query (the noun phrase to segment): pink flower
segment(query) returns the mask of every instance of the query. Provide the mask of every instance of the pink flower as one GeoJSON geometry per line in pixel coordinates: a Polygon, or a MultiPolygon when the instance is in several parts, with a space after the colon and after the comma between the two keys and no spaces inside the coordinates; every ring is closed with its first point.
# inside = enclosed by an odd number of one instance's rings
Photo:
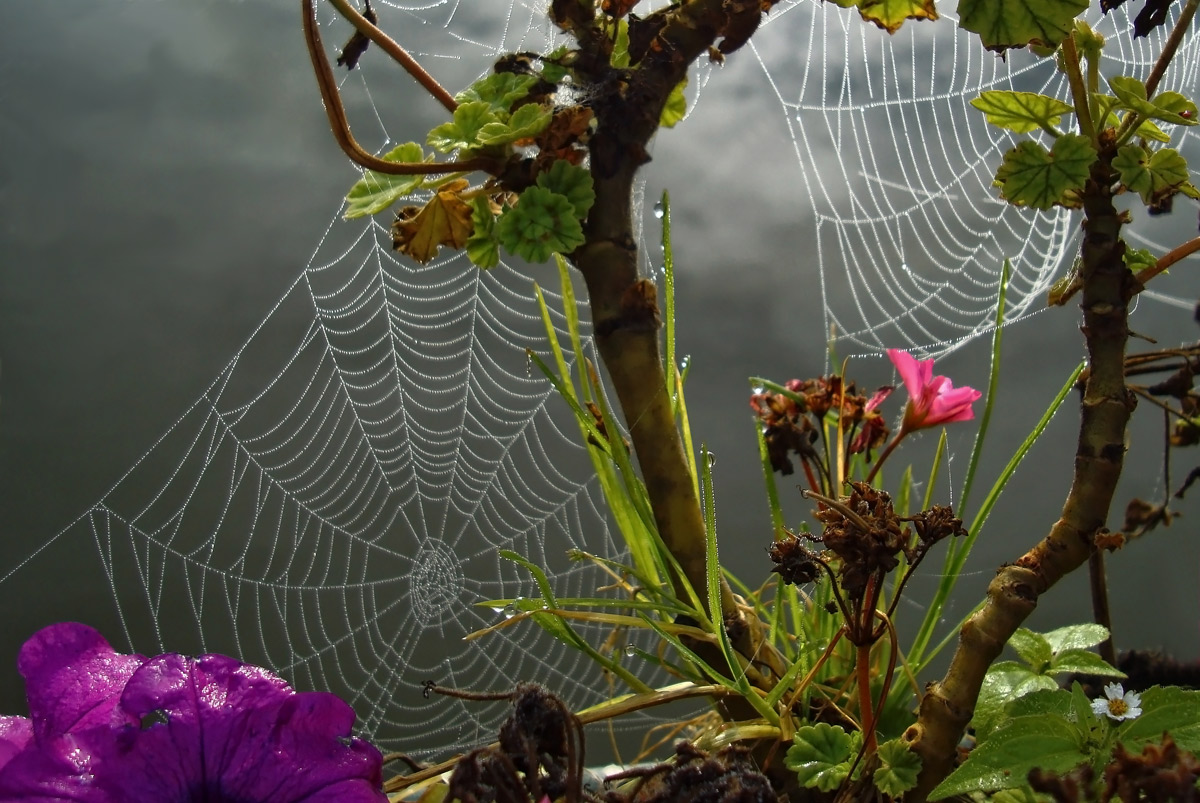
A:
{"type": "Polygon", "coordinates": [[[905,409],[901,430],[907,432],[953,422],[971,420],[974,416],[972,404],[982,396],[981,392],[970,387],[954,388],[950,380],[943,376],[933,377],[933,360],[917,360],[905,351],[890,348],[887,353],[901,377],[910,397],[905,409]]]}

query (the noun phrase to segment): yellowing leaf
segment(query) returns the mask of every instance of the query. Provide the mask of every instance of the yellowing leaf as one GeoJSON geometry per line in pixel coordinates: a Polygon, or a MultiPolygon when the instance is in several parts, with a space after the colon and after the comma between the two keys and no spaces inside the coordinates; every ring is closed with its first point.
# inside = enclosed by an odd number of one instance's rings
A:
{"type": "Polygon", "coordinates": [[[1049,153],[1041,144],[1025,140],[1006,153],[996,176],[996,183],[1001,187],[1004,198],[1015,205],[1047,209],[1061,202],[1069,191],[1082,189],[1088,178],[1091,164],[1096,160],[1097,154],[1087,137],[1073,134],[1066,134],[1057,139],[1049,153]]]}
{"type": "Polygon", "coordinates": [[[986,49],[1002,52],[1006,49],[1024,47],[1031,44],[1055,47],[1072,31],[1075,17],[1088,8],[1089,0],[961,0],[958,7],[960,27],[979,34],[986,49]]]}
{"type": "Polygon", "coordinates": [[[462,200],[459,194],[470,185],[465,179],[457,179],[440,186],[431,200],[423,207],[411,215],[399,217],[392,227],[393,244],[395,249],[410,256],[423,264],[429,262],[437,253],[440,246],[445,245],[460,249],[464,247],[473,230],[472,207],[462,200]]]}
{"type": "Polygon", "coordinates": [[[1163,92],[1151,99],[1147,99],[1146,85],[1141,81],[1130,77],[1117,76],[1109,79],[1110,87],[1119,99],[1122,107],[1141,115],[1166,122],[1183,125],[1195,125],[1198,110],[1195,104],[1177,92],[1163,92]]]}
{"type": "Polygon", "coordinates": [[[1060,123],[1061,115],[1073,112],[1073,106],[1050,96],[1027,92],[988,90],[983,92],[979,97],[971,101],[971,105],[984,112],[990,124],[1019,133],[1025,133],[1038,129],[1052,129],[1060,123]]]}
{"type": "Polygon", "coordinates": [[[906,19],[920,19],[937,20],[939,15],[936,10],[934,0],[858,0],[857,5],[862,18],[893,34],[899,29],[906,19]]]}

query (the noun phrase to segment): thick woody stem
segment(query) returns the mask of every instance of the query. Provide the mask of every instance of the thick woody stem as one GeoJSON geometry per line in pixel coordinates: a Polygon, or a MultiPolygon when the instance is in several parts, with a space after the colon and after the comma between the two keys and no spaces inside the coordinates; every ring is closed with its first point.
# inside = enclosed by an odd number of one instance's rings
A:
{"type": "Polygon", "coordinates": [[[923,761],[919,785],[906,799],[920,802],[953,767],[956,747],[970,719],[986,671],[1016,629],[1034,609],[1040,597],[1064,575],[1084,564],[1092,553],[1094,535],[1104,527],[1123,463],[1125,429],[1135,402],[1125,385],[1124,364],[1129,300],[1139,287],[1123,260],[1124,244],[1120,241],[1121,220],[1113,204],[1111,188],[1116,178],[1110,167],[1114,152],[1111,143],[1105,143],[1084,192],[1085,232],[1082,248],[1083,328],[1091,367],[1081,403],[1081,422],[1072,485],[1059,520],[1044,539],[1014,564],[1001,568],[989,586],[985,605],[963,625],[957,650],[943,680],[930,685],[920,705],[918,721],[904,736],[923,761]]]}
{"type": "MultiPolygon", "coordinates": [[[[636,172],[649,159],[646,148],[657,127],[668,93],[685,78],[689,65],[712,45],[736,13],[751,16],[756,25],[762,11],[758,0],[741,4],[724,0],[694,0],[684,5],[659,12],[662,26],[653,46],[633,69],[619,72],[607,65],[607,57],[587,59],[594,74],[588,76],[599,92],[592,102],[599,125],[590,142],[592,178],[596,197],[585,227],[586,243],[570,255],[588,287],[595,340],[623,413],[661,537],[680,564],[685,579],[703,596],[705,585],[705,524],[669,395],[661,350],[655,285],[639,276],[632,212],[633,183],[636,172]]],[[[734,644],[744,655],[767,661],[777,673],[783,669],[753,642],[749,627],[730,627],[734,644]]],[[[708,612],[716,625],[741,622],[732,591],[722,579],[721,610],[708,612]]],[[[602,40],[594,29],[572,31],[586,47],[602,40]]],[[[684,578],[674,578],[677,589],[684,578]]]]}

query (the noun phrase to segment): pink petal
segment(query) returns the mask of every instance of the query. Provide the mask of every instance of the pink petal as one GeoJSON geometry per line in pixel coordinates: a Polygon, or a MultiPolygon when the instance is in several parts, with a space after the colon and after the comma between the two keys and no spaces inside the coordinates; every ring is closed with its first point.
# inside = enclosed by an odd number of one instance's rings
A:
{"type": "Polygon", "coordinates": [[[971,405],[982,396],[981,392],[969,387],[954,389],[948,381],[946,387],[933,402],[926,425],[972,420],[974,416],[973,410],[971,405]]]}
{"type": "Polygon", "coordinates": [[[887,353],[901,377],[910,396],[914,400],[921,398],[923,388],[929,383],[932,377],[933,360],[918,361],[906,351],[895,349],[888,349],[887,353]]]}

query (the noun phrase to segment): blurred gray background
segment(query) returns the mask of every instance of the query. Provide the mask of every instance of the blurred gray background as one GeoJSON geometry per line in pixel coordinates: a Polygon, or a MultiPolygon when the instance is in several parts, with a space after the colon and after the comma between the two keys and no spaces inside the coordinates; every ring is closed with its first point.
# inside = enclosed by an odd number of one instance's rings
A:
{"type": "MultiPolygon", "coordinates": [[[[339,152],[330,135],[300,35],[298,4],[287,0],[41,0],[0,0],[0,496],[0,575],[21,564],[106,492],[206,388],[300,273],[358,173],[339,152]]],[[[746,92],[757,65],[747,49],[713,74],[695,113],[678,128],[659,136],[646,177],[647,200],[670,188],[674,206],[680,352],[693,355],[688,395],[694,431],[719,456],[715,468],[723,551],[733,569],[751,580],[764,570],[769,529],[747,400],[747,376],[809,377],[826,370],[815,264],[803,209],[772,183],[773,160],[795,160],[787,137],[748,138],[744,125],[754,114],[779,115],[775,98],[746,92]]],[[[1179,506],[1185,517],[1109,559],[1119,647],[1163,647],[1188,660],[1198,655],[1200,553],[1194,499],[1179,506]]],[[[106,578],[86,573],[84,557],[53,545],[0,586],[0,711],[22,711],[23,697],[14,664],[17,647],[37,628],[65,618],[87,620],[122,645],[106,578]]],[[[1005,330],[1002,383],[975,504],[1083,354],[1074,305],[1034,316],[1005,330]]],[[[1013,560],[1045,533],[1058,514],[1069,480],[1077,415],[1069,401],[1018,473],[978,542],[951,617],[971,609],[998,564],[1013,560]]],[[[1120,511],[1131,496],[1161,498],[1161,415],[1144,405],[1136,414],[1125,478],[1110,526],[1120,527],[1120,511]]],[[[1198,339],[1190,310],[1144,301],[1133,326],[1166,346],[1198,339]]],[[[443,117],[434,103],[414,95],[399,77],[394,86],[378,87],[375,103],[401,109],[407,130],[393,136],[418,139],[443,117]]],[[[1087,618],[1086,584],[1076,576],[1045,596],[1032,625],[1047,628],[1087,618]]],[[[937,363],[958,384],[986,385],[989,346],[984,337],[937,363]]],[[[1196,205],[1181,199],[1161,238],[1169,243],[1195,235],[1196,205]]],[[[867,388],[894,381],[890,364],[869,357],[852,363],[852,374],[867,388]]],[[[1200,294],[1192,263],[1177,266],[1161,289],[1185,300],[1200,294]]],[[[973,427],[951,429],[952,486],[962,482],[973,427]]],[[[488,65],[434,62],[431,67],[454,90],[488,65]]],[[[1197,461],[1195,451],[1178,455],[1171,483],[1177,484],[1197,461]]],[[[912,586],[916,599],[931,592],[938,560],[912,586]]],[[[919,465],[936,438],[928,435],[906,454],[919,465]]],[[[805,508],[793,492],[788,511],[801,516],[805,508]]],[[[658,237],[647,212],[647,240],[658,237]]]]}

